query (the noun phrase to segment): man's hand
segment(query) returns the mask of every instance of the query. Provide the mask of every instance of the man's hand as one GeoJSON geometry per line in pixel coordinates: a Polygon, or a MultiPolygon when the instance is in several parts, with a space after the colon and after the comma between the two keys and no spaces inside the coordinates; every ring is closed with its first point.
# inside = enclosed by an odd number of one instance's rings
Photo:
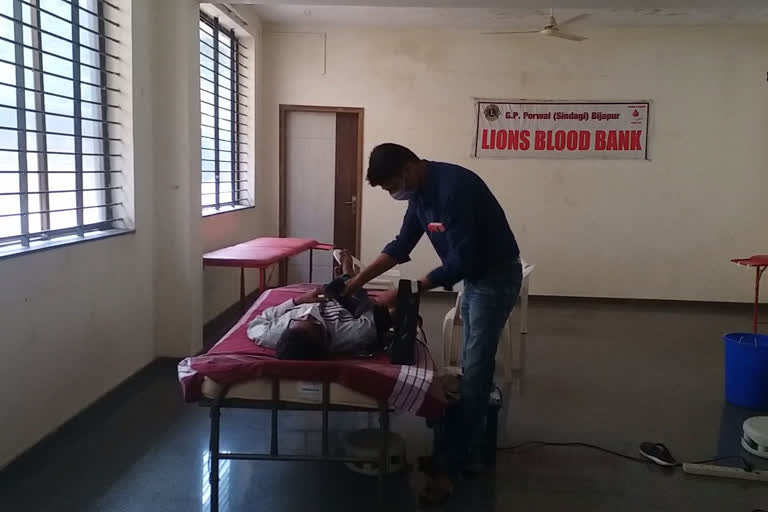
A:
{"type": "Polygon", "coordinates": [[[346,296],[351,294],[361,288],[363,283],[360,283],[356,276],[346,281],[344,290],[341,293],[342,296],[346,296]]]}
{"type": "Polygon", "coordinates": [[[344,293],[346,295],[355,291],[373,279],[395,266],[397,261],[391,256],[382,252],[369,266],[362,268],[360,272],[348,281],[344,293]]]}
{"type": "MultiPolygon", "coordinates": [[[[395,288],[383,292],[373,299],[374,302],[380,305],[390,307],[395,307],[397,302],[398,290],[399,289],[395,288]]],[[[419,280],[420,292],[422,293],[433,288],[433,286],[426,277],[419,280]]]]}
{"type": "Polygon", "coordinates": [[[319,302],[326,302],[327,298],[323,294],[323,288],[324,287],[320,286],[294,299],[294,302],[296,305],[303,304],[319,302]]]}

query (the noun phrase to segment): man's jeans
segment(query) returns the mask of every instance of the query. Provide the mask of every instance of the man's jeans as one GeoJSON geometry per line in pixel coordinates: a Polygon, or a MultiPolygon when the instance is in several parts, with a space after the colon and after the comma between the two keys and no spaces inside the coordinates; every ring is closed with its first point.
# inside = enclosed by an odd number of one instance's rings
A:
{"type": "Polygon", "coordinates": [[[463,375],[459,402],[447,410],[443,420],[435,429],[435,457],[439,470],[455,475],[462,471],[468,462],[471,445],[486,416],[495,368],[495,357],[500,335],[508,317],[518,298],[522,281],[522,268],[519,261],[511,261],[476,281],[465,280],[461,306],[464,333],[462,353],[463,375]]]}

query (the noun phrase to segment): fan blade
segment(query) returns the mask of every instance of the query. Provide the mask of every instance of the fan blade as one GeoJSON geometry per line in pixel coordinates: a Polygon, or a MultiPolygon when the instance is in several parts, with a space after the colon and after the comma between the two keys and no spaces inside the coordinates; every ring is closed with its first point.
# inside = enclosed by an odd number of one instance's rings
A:
{"type": "Polygon", "coordinates": [[[546,35],[550,36],[564,39],[577,42],[580,42],[588,39],[587,37],[581,36],[558,30],[551,30],[546,33],[546,35]]]}
{"type": "Polygon", "coordinates": [[[495,35],[516,34],[529,34],[538,33],[541,31],[537,30],[532,30],[534,31],[513,31],[491,32],[484,32],[481,34],[488,35],[495,35]]]}
{"type": "Polygon", "coordinates": [[[585,14],[578,15],[576,16],[561,22],[559,22],[558,26],[563,26],[577,22],[591,16],[591,14],[587,13],[583,13],[585,14]]]}

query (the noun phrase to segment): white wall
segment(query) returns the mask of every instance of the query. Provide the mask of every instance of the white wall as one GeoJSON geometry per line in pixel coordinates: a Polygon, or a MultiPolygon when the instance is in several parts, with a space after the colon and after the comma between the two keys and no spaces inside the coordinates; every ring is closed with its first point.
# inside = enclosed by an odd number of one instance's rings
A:
{"type": "Polygon", "coordinates": [[[125,143],[124,184],[133,196],[124,212],[137,229],[131,234],[0,260],[0,408],[6,412],[0,422],[0,467],[158,356],[186,356],[202,347],[203,308],[202,243],[224,245],[251,230],[248,220],[260,223],[256,214],[242,212],[220,216],[214,221],[202,223],[200,207],[200,162],[198,2],[191,0],[134,0],[124,3],[122,25],[129,33],[122,34],[126,59],[134,65],[124,67],[122,114],[126,123],[122,137],[125,143]]]}
{"type": "Polygon", "coordinates": [[[155,301],[157,320],[154,327],[159,356],[184,356],[202,347],[202,249],[200,220],[201,194],[199,59],[199,4],[190,0],[165,0],[152,3],[151,21],[153,89],[153,132],[156,200],[154,221],[155,237],[155,301]]]}
{"type": "MultiPolygon", "coordinates": [[[[459,163],[479,172],[499,198],[518,237],[525,258],[537,264],[534,292],[540,294],[710,300],[751,300],[751,275],[728,264],[728,258],[765,251],[768,244],[766,193],[768,189],[768,85],[765,80],[768,33],[764,27],[689,27],[605,29],[592,31],[590,40],[579,44],[537,37],[491,37],[472,32],[423,30],[404,32],[369,29],[334,29],[327,33],[327,74],[322,76],[322,36],[269,33],[300,28],[264,29],[264,126],[264,179],[261,200],[277,212],[278,105],[282,103],[365,107],[365,155],[378,143],[390,140],[408,145],[422,157],[459,163]],[[469,157],[473,132],[473,97],[559,99],[652,99],[655,103],[651,162],[522,160],[474,160],[469,157]]],[[[404,205],[390,200],[383,191],[364,187],[362,245],[364,259],[372,259],[398,229],[404,205]]],[[[416,277],[438,262],[423,240],[403,273],[416,277]]],[[[269,231],[277,230],[274,216],[269,231]]]]}
{"type": "MultiPolygon", "coordinates": [[[[148,0],[135,0],[134,5],[134,32],[132,52],[135,63],[132,85],[128,73],[123,102],[124,112],[133,112],[134,133],[127,124],[123,139],[134,147],[135,155],[125,163],[129,186],[136,195],[128,213],[135,221],[136,233],[0,260],[0,407],[4,411],[0,425],[0,467],[143,366],[155,358],[153,264],[154,173],[152,158],[152,110],[148,102],[152,89],[152,77],[148,63],[150,56],[148,0]]],[[[130,27],[131,9],[126,7],[123,27],[130,27]]],[[[121,35],[125,41],[131,33],[121,35]]]]}
{"type": "MultiPolygon", "coordinates": [[[[254,208],[204,217],[201,222],[203,251],[207,252],[255,238],[263,234],[264,216],[271,214],[258,199],[258,192],[261,188],[262,163],[260,159],[261,138],[262,64],[261,23],[258,17],[253,15],[246,9],[233,7],[246,22],[246,26],[234,16],[229,17],[240,26],[236,29],[238,36],[248,39],[245,43],[248,47],[248,111],[249,192],[256,199],[254,208]]],[[[226,268],[206,268],[203,277],[203,321],[208,321],[239,300],[239,270],[226,268]]],[[[258,287],[258,270],[246,270],[246,292],[252,291],[258,287]]],[[[219,11],[225,15],[227,11],[219,11]]]]}

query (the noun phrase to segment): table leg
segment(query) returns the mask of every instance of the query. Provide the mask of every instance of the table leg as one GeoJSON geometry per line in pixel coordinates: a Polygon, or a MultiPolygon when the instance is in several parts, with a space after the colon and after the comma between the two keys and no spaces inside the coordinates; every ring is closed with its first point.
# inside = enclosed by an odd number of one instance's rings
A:
{"type": "Polygon", "coordinates": [[[313,250],[311,247],[309,250],[309,282],[312,283],[313,281],[313,250]]]}
{"type": "Polygon", "coordinates": [[[753,319],[753,333],[756,334],[758,333],[758,321],[759,299],[759,295],[760,281],[762,274],[766,267],[762,267],[758,266],[756,269],[755,294],[754,302],[753,319]]]}
{"type": "Polygon", "coordinates": [[[241,266],[240,271],[240,302],[241,310],[245,310],[245,268],[241,266]]]}
{"type": "Polygon", "coordinates": [[[266,269],[262,267],[260,268],[259,269],[259,295],[260,295],[265,291],[266,283],[266,274],[265,276],[266,269]]]}

